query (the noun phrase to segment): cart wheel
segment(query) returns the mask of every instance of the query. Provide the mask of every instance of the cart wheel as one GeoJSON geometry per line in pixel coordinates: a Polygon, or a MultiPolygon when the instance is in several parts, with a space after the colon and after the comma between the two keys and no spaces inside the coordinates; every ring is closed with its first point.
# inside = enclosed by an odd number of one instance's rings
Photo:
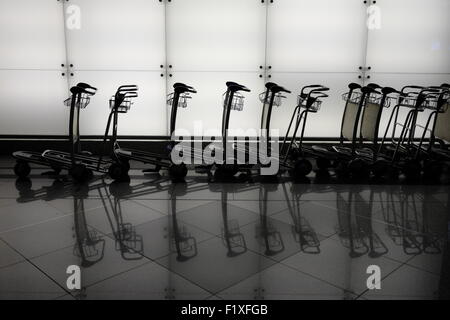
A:
{"type": "Polygon", "coordinates": [[[238,173],[239,170],[237,165],[233,164],[224,164],[219,166],[218,166],[215,173],[216,176],[222,178],[230,178],[234,176],[238,173]]]}
{"type": "Polygon", "coordinates": [[[130,164],[128,159],[120,159],[120,163],[123,169],[127,172],[130,170],[130,164]]]}
{"type": "Polygon", "coordinates": [[[300,157],[300,151],[296,148],[292,148],[290,151],[290,158],[295,161],[296,160],[300,157]]]}
{"type": "Polygon", "coordinates": [[[18,161],[15,166],[14,169],[15,174],[20,178],[26,178],[29,174],[31,171],[30,165],[27,162],[23,161],[18,161]]]}
{"type": "Polygon", "coordinates": [[[343,178],[347,176],[349,172],[348,167],[348,162],[343,160],[337,160],[334,162],[335,172],[336,174],[339,178],[343,178]]]}
{"type": "Polygon", "coordinates": [[[18,178],[15,183],[15,186],[17,190],[21,193],[29,191],[31,191],[32,186],[32,182],[29,178],[25,177],[26,178],[18,178]]]}
{"type": "Polygon", "coordinates": [[[292,177],[295,179],[300,179],[306,177],[312,170],[312,165],[310,161],[306,159],[302,159],[295,162],[294,167],[291,173],[292,177]]]}
{"type": "Polygon", "coordinates": [[[115,181],[111,183],[109,187],[109,191],[113,196],[118,198],[123,197],[132,193],[132,189],[129,182],[123,182],[115,181]]]}
{"type": "Polygon", "coordinates": [[[352,178],[361,179],[366,178],[369,176],[370,172],[369,165],[364,160],[360,159],[356,159],[349,162],[348,167],[349,172],[352,178]]]}
{"type": "Polygon", "coordinates": [[[128,177],[128,172],[127,167],[122,164],[116,163],[114,163],[109,167],[108,172],[109,176],[114,180],[117,181],[121,181],[128,177]]]}
{"type": "Polygon", "coordinates": [[[169,173],[171,177],[174,182],[183,181],[187,174],[187,168],[185,164],[178,164],[180,165],[172,164],[169,169],[169,173]]]}
{"type": "Polygon", "coordinates": [[[425,177],[432,180],[439,179],[444,170],[444,168],[443,164],[437,161],[429,161],[431,162],[427,162],[424,166],[424,177],[425,177]]]}
{"type": "Polygon", "coordinates": [[[329,170],[327,169],[331,167],[331,161],[329,159],[321,157],[320,157],[316,159],[316,164],[318,169],[322,171],[329,170]]]}
{"type": "Polygon", "coordinates": [[[422,169],[422,167],[419,161],[415,160],[408,160],[404,165],[402,170],[405,175],[407,180],[414,181],[418,180],[420,177],[422,169]]]}
{"type": "Polygon", "coordinates": [[[56,166],[52,166],[51,168],[53,171],[55,175],[59,175],[62,169],[61,168],[56,166]]]}
{"type": "Polygon", "coordinates": [[[387,175],[389,170],[389,164],[387,161],[383,160],[378,160],[373,163],[371,170],[375,178],[380,178],[387,175]]]}
{"type": "Polygon", "coordinates": [[[92,171],[86,168],[84,165],[80,164],[75,164],[70,171],[70,174],[75,181],[80,183],[88,181],[91,176],[92,178],[92,171]]]}

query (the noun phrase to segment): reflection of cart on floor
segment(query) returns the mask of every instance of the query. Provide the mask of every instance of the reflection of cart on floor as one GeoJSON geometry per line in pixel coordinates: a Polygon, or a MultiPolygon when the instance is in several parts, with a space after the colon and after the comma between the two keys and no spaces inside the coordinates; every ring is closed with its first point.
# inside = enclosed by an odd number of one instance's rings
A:
{"type": "Polygon", "coordinates": [[[406,186],[399,189],[397,197],[392,191],[387,194],[388,199],[387,204],[382,206],[382,210],[385,222],[387,223],[386,231],[393,242],[397,245],[402,247],[405,254],[414,255],[425,253],[430,254],[440,254],[442,251],[442,242],[444,241],[446,230],[442,227],[445,223],[446,215],[442,212],[434,212],[436,202],[431,199],[433,196],[426,191],[424,200],[409,187],[406,186]],[[419,203],[422,203],[421,210],[419,203]]]}
{"type": "Polygon", "coordinates": [[[315,231],[305,217],[302,216],[301,199],[302,195],[306,193],[311,186],[304,184],[293,184],[291,188],[292,199],[290,198],[285,182],[282,185],[289,212],[293,221],[292,232],[294,238],[297,243],[299,243],[301,251],[310,254],[320,254],[320,241],[315,231]]]}
{"type": "Polygon", "coordinates": [[[177,253],[177,262],[184,262],[196,257],[198,253],[197,248],[197,242],[195,238],[189,231],[189,226],[185,224],[177,218],[178,211],[177,208],[177,198],[184,196],[188,192],[193,192],[206,189],[206,185],[196,185],[195,180],[186,179],[186,182],[180,183],[172,183],[169,177],[154,176],[154,180],[131,186],[129,182],[113,182],[109,189],[111,193],[117,201],[124,200],[128,200],[139,197],[146,196],[158,193],[168,193],[169,197],[171,223],[169,232],[170,238],[170,247],[172,252],[177,253]]]}
{"type": "Polygon", "coordinates": [[[373,231],[372,224],[372,211],[374,194],[372,189],[368,200],[364,199],[352,185],[349,190],[342,190],[349,192],[346,199],[340,190],[337,194],[338,224],[337,231],[341,242],[345,247],[350,249],[349,257],[354,258],[360,257],[366,254],[372,258],[377,258],[388,253],[388,248],[379,236],[373,231]]]}
{"type": "Polygon", "coordinates": [[[107,189],[107,185],[103,179],[98,178],[90,183],[78,184],[74,185],[71,181],[65,181],[57,180],[50,186],[41,188],[37,190],[32,190],[30,181],[19,179],[16,184],[18,188],[20,196],[17,200],[19,202],[29,202],[38,200],[51,201],[58,199],[66,199],[72,197],[74,204],[75,232],[76,230],[77,245],[74,251],[82,260],[82,264],[90,265],[100,260],[103,254],[105,242],[95,229],[90,227],[86,220],[84,205],[84,200],[88,198],[90,191],[97,191],[110,224],[115,241],[115,246],[125,260],[133,260],[142,259],[143,248],[143,244],[142,236],[136,234],[135,229],[130,223],[124,222],[120,202],[116,199],[112,199],[107,189]],[[101,250],[97,247],[103,242],[101,250]]]}
{"type": "Polygon", "coordinates": [[[273,184],[261,184],[259,191],[259,200],[260,220],[260,224],[257,228],[257,237],[260,238],[263,243],[265,250],[265,256],[274,256],[284,251],[285,247],[281,233],[277,230],[271,219],[267,217],[268,195],[269,192],[277,191],[277,185],[273,184]]]}

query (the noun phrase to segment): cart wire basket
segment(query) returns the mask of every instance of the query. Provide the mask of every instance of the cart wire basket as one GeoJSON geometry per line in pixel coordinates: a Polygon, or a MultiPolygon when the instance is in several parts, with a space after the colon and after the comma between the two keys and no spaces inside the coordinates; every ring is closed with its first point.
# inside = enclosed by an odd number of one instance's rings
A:
{"type": "MultiPolygon", "coordinates": [[[[244,99],[245,99],[243,95],[237,92],[235,92],[233,96],[233,99],[231,105],[231,110],[240,111],[242,111],[244,106],[244,99]]],[[[224,106],[227,107],[229,98],[229,96],[228,92],[226,92],[223,94],[223,98],[224,106]]]]}
{"type": "MultiPolygon", "coordinates": [[[[188,99],[192,99],[192,97],[188,94],[190,93],[181,93],[179,97],[178,103],[178,107],[185,108],[187,108],[188,104],[188,99]]],[[[168,106],[172,106],[173,104],[174,96],[174,92],[171,93],[167,95],[167,99],[166,101],[168,106]]]]}
{"type": "MultiPolygon", "coordinates": [[[[342,95],[342,99],[347,102],[356,104],[360,104],[363,95],[359,92],[352,92],[350,95],[350,91],[342,95]]],[[[364,103],[367,104],[373,104],[380,105],[382,102],[382,95],[380,94],[368,94],[370,95],[366,95],[364,103]]],[[[397,98],[395,97],[387,96],[385,99],[383,106],[385,108],[389,108],[397,98]]]]}
{"type": "Polygon", "coordinates": [[[131,100],[131,98],[124,98],[122,102],[121,102],[119,106],[116,106],[116,103],[115,96],[112,96],[109,101],[110,109],[117,108],[117,111],[120,113],[125,113],[129,111],[133,103],[131,100]]]}
{"type": "MultiPolygon", "coordinates": [[[[278,107],[282,105],[282,99],[285,99],[286,97],[279,93],[277,93],[274,98],[273,103],[273,105],[278,107]]],[[[265,104],[270,102],[270,97],[269,95],[266,100],[266,96],[266,92],[263,92],[259,94],[259,101],[265,104]]]]}
{"type": "MultiPolygon", "coordinates": [[[[80,109],[84,109],[90,102],[90,97],[86,94],[81,94],[81,95],[77,100],[75,106],[80,109]]],[[[70,97],[65,100],[64,101],[64,105],[70,107],[71,107],[72,99],[72,94],[70,97]]]]}
{"type": "Polygon", "coordinates": [[[428,95],[424,103],[423,104],[424,108],[429,109],[434,111],[438,111],[441,113],[443,113],[447,111],[450,103],[450,93],[445,93],[445,94],[440,101],[439,95],[428,95]],[[444,101],[442,104],[442,99],[444,101]]]}
{"type": "Polygon", "coordinates": [[[418,99],[420,96],[420,94],[415,92],[413,93],[409,93],[402,97],[399,102],[399,106],[413,109],[417,109],[418,111],[422,111],[426,108],[428,108],[432,109],[433,107],[436,108],[437,102],[437,98],[436,98],[432,96],[427,96],[425,100],[419,105],[418,104],[418,99]]]}
{"type": "Polygon", "coordinates": [[[301,108],[308,109],[308,111],[312,112],[316,112],[320,110],[322,104],[322,100],[316,99],[315,102],[310,105],[309,106],[307,102],[308,98],[301,95],[298,95],[297,98],[297,106],[300,106],[301,108]]]}

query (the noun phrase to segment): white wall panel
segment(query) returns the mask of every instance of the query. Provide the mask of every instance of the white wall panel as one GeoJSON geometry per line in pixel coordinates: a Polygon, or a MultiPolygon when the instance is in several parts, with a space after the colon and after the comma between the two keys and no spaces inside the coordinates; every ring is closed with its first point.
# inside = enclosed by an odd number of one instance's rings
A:
{"type": "Polygon", "coordinates": [[[0,134],[37,135],[67,134],[68,130],[68,107],[64,106],[63,101],[69,96],[66,77],[62,77],[60,71],[12,70],[0,70],[0,77],[1,81],[0,92],[1,99],[0,102],[0,134]]]}
{"type": "Polygon", "coordinates": [[[323,103],[320,110],[315,114],[309,114],[305,131],[305,137],[340,137],[340,129],[345,103],[342,99],[342,95],[348,91],[348,84],[352,82],[361,84],[357,73],[280,73],[273,73],[272,80],[276,83],[293,92],[283,101],[282,107],[274,107],[271,124],[271,128],[280,130],[280,135],[284,136],[293,112],[297,104],[297,97],[300,93],[303,86],[314,84],[318,84],[326,86],[330,88],[330,92],[326,92],[331,96],[323,99],[323,103]]]}
{"type": "Polygon", "coordinates": [[[5,69],[59,69],[66,59],[64,36],[64,20],[62,4],[54,0],[0,0],[0,68],[5,69]]]}
{"type": "Polygon", "coordinates": [[[177,123],[177,128],[188,130],[193,133],[195,122],[198,122],[206,130],[216,129],[221,130],[223,103],[222,96],[227,88],[225,82],[232,81],[239,83],[248,87],[251,91],[250,93],[242,92],[245,97],[245,103],[243,111],[232,111],[230,119],[230,129],[258,129],[260,120],[261,108],[262,106],[258,99],[258,95],[264,90],[264,83],[257,73],[231,72],[175,72],[168,85],[170,91],[174,82],[181,82],[192,86],[199,92],[196,94],[192,94],[192,98],[187,109],[179,109],[177,123]]]}
{"type": "Polygon", "coordinates": [[[308,0],[277,0],[269,4],[268,27],[268,62],[276,71],[299,72],[358,72],[358,67],[362,65],[365,54],[365,39],[367,31],[365,27],[365,18],[366,6],[362,0],[347,0],[343,1],[329,0],[314,1],[308,0]]]}
{"type": "Polygon", "coordinates": [[[65,6],[78,5],[81,11],[81,29],[67,30],[69,61],[76,69],[87,70],[157,70],[165,61],[164,24],[164,4],[158,1],[138,0],[72,0],[65,6]]]}
{"type": "Polygon", "coordinates": [[[367,66],[371,66],[373,71],[398,73],[402,72],[415,73],[450,73],[450,1],[446,0],[381,0],[376,3],[381,9],[381,29],[371,30],[369,34],[368,57],[367,66]]]}
{"type": "Polygon", "coordinates": [[[131,84],[139,85],[139,97],[134,99],[135,102],[131,109],[128,113],[120,115],[119,124],[119,135],[165,135],[167,130],[165,121],[166,117],[165,98],[165,80],[156,72],[138,72],[104,71],[78,71],[71,79],[71,86],[79,82],[86,82],[94,87],[98,88],[97,94],[91,98],[91,102],[86,109],[82,110],[80,121],[80,130],[82,135],[103,135],[106,125],[109,112],[109,100],[120,85],[131,84]]]}
{"type": "Polygon", "coordinates": [[[261,1],[224,0],[175,0],[167,4],[167,26],[168,64],[172,64],[175,71],[204,71],[208,70],[219,71],[257,71],[260,65],[264,65],[266,4],[261,3],[261,1]]]}

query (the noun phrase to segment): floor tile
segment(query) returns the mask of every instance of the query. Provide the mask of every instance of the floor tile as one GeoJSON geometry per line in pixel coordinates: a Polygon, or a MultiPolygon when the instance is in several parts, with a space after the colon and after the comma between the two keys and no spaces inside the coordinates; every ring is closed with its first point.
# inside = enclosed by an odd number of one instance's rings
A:
{"type": "Polygon", "coordinates": [[[23,262],[7,267],[0,269],[0,299],[16,299],[20,300],[33,299],[52,299],[63,295],[65,291],[30,263],[26,262],[23,262]]]}

